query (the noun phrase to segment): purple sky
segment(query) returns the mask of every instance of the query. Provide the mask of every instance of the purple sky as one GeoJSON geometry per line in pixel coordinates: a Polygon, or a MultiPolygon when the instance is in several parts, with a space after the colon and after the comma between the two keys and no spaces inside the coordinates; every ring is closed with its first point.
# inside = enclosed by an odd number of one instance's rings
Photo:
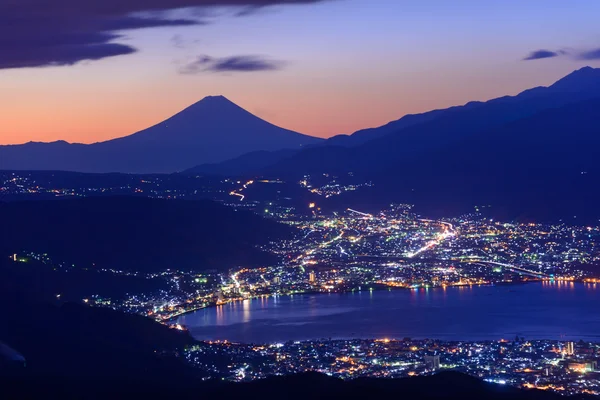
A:
{"type": "Polygon", "coordinates": [[[600,68],[600,2],[589,0],[514,0],[494,1],[468,0],[334,0],[323,1],[207,0],[55,0],[49,4],[47,0],[0,0],[0,108],[2,112],[0,144],[63,139],[74,142],[93,142],[126,135],[152,125],[208,95],[221,94],[259,116],[281,126],[301,132],[324,137],[386,123],[407,114],[515,93],[533,86],[548,85],[573,70],[588,65],[600,68]],[[171,6],[202,6],[171,11],[171,6]],[[236,7],[214,7],[223,3],[240,5],[236,7]]]}

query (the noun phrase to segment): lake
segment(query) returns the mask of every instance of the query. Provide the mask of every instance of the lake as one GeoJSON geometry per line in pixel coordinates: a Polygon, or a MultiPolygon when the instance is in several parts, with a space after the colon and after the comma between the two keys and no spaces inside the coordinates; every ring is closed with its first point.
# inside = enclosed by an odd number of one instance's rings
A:
{"type": "Polygon", "coordinates": [[[542,282],[518,285],[472,286],[412,290],[366,291],[342,294],[317,294],[271,297],[235,302],[212,308],[207,308],[180,317],[177,322],[187,326],[195,338],[202,340],[228,340],[238,342],[266,343],[327,338],[434,338],[446,340],[494,340],[503,338],[512,339],[517,335],[532,339],[563,339],[600,341],[600,285],[568,282],[542,282]]]}

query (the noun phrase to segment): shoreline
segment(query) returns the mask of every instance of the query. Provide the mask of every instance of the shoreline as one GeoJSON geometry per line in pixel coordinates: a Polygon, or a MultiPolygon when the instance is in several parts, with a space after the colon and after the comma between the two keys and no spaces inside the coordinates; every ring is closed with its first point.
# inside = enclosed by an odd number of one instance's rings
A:
{"type": "Polygon", "coordinates": [[[222,304],[211,303],[206,306],[183,312],[175,316],[157,322],[167,325],[173,325],[178,318],[204,309],[213,308],[221,305],[225,305],[234,302],[279,296],[281,297],[297,295],[332,294],[348,294],[358,292],[382,291],[386,290],[390,291],[395,290],[418,290],[423,289],[432,290],[454,288],[471,287],[475,286],[479,287],[502,286],[517,286],[535,283],[552,282],[578,283],[585,284],[593,284],[593,282],[587,282],[583,280],[543,280],[537,280],[514,282],[505,282],[473,284],[453,285],[429,287],[422,286],[416,287],[406,287],[388,286],[381,284],[377,284],[375,288],[365,290],[323,291],[307,291],[295,293],[275,294],[266,294],[248,297],[249,298],[236,298],[222,304]]]}
{"type": "MultiPolygon", "coordinates": [[[[188,331],[194,340],[204,343],[211,344],[225,344],[251,346],[270,346],[282,344],[297,343],[311,343],[358,341],[379,342],[401,342],[405,341],[420,342],[430,341],[446,343],[507,343],[514,342],[515,337],[475,338],[458,339],[454,338],[429,336],[391,337],[382,338],[378,337],[354,336],[342,337],[344,336],[332,337],[326,337],[279,341],[265,341],[261,342],[251,341],[247,342],[224,339],[198,339],[194,337],[192,333],[188,331]]],[[[575,342],[582,341],[587,343],[600,344],[600,334],[598,335],[587,335],[563,337],[556,338],[556,337],[529,338],[525,337],[525,342],[575,342]]],[[[520,335],[514,335],[521,337],[520,335]]]]}

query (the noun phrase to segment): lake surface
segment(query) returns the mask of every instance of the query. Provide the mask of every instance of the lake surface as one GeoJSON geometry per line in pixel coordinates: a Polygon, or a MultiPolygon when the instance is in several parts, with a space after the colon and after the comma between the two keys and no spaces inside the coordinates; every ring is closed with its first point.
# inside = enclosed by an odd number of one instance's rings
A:
{"type": "Polygon", "coordinates": [[[512,339],[517,335],[532,339],[581,339],[600,342],[600,285],[565,282],[545,282],[519,285],[478,286],[412,290],[366,291],[343,294],[325,294],[282,296],[241,301],[197,311],[179,318],[178,322],[187,326],[195,338],[202,340],[228,340],[238,342],[267,343],[325,338],[434,338],[448,340],[495,340],[503,338],[512,339]]]}

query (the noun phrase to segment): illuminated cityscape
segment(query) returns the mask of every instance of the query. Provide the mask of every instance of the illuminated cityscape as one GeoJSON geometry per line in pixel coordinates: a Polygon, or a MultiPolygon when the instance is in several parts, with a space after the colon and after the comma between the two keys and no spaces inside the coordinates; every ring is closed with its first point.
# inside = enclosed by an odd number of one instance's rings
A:
{"type": "Polygon", "coordinates": [[[263,378],[270,375],[316,371],[329,375],[346,379],[360,377],[394,378],[433,374],[442,370],[452,370],[464,372],[498,384],[555,391],[564,394],[600,394],[600,374],[597,370],[597,358],[600,353],[600,344],[581,342],[575,344],[574,353],[569,355],[566,348],[570,343],[538,340],[531,341],[520,338],[483,342],[452,342],[432,340],[414,340],[407,338],[397,340],[384,338],[371,340],[326,340],[280,343],[265,345],[249,345],[224,342],[212,342],[188,349],[183,355],[189,362],[212,373],[213,377],[242,381],[263,378]],[[230,360],[227,367],[218,362],[220,356],[230,360]]]}
{"type": "MultiPolygon", "coordinates": [[[[160,321],[168,321],[179,315],[212,305],[260,296],[323,292],[332,293],[389,288],[410,289],[456,286],[520,283],[541,281],[580,282],[596,285],[597,277],[584,266],[600,261],[600,248],[596,245],[600,227],[580,227],[563,225],[511,224],[480,218],[476,215],[439,221],[418,218],[408,205],[399,205],[374,216],[351,210],[330,216],[304,217],[289,215],[282,222],[296,227],[299,231],[294,240],[275,242],[263,250],[276,254],[282,260],[279,264],[257,268],[241,268],[224,273],[218,272],[166,271],[155,273],[101,269],[102,273],[135,276],[163,282],[163,288],[158,293],[141,293],[122,299],[108,299],[94,293],[91,301],[98,304],[151,316],[160,321]]],[[[30,257],[42,262],[64,268],[65,264],[52,260],[51,256],[33,253],[15,254],[12,258],[30,257]]]]}
{"type": "MultiPolygon", "coordinates": [[[[599,278],[589,266],[600,262],[600,227],[495,221],[478,212],[453,218],[431,219],[420,217],[409,204],[394,204],[374,214],[351,208],[329,212],[320,209],[319,199],[338,195],[345,190],[354,190],[361,185],[331,186],[332,178],[324,177],[325,186],[312,187],[308,177],[294,185],[315,196],[302,208],[286,204],[287,199],[276,196],[253,202],[250,190],[276,183],[280,186],[287,183],[256,180],[235,181],[223,180],[207,183],[204,190],[214,199],[220,198],[232,207],[248,209],[296,229],[294,238],[274,241],[260,250],[276,255],[279,262],[257,268],[240,267],[226,271],[213,270],[197,271],[172,270],[150,273],[100,268],[97,273],[113,276],[129,276],[152,282],[156,290],[140,291],[117,297],[93,293],[81,299],[83,303],[148,316],[175,329],[188,329],[175,321],[178,317],[202,309],[250,299],[301,294],[355,292],[385,290],[416,290],[466,286],[523,284],[535,282],[570,284],[578,282],[595,287],[599,278]]],[[[600,347],[596,343],[516,338],[497,341],[468,341],[414,340],[406,338],[340,340],[336,338],[282,343],[243,344],[220,341],[204,342],[181,352],[182,357],[214,378],[242,381],[295,372],[316,371],[341,378],[364,377],[401,377],[428,374],[447,369],[457,370],[500,384],[549,390],[567,394],[582,393],[599,394],[600,382],[596,370],[600,347]]],[[[49,254],[40,254],[32,250],[11,256],[14,263],[27,263],[30,259],[66,272],[74,267],[66,260],[56,260],[49,254]]],[[[2,188],[14,195],[39,191],[28,184],[30,178],[11,177],[2,188]]],[[[173,193],[166,182],[154,181],[150,194],[158,196],[173,193]]],[[[138,192],[149,181],[141,180],[125,189],[138,192]]],[[[181,189],[181,194],[191,194],[190,189],[181,189]]],[[[62,189],[56,195],[73,192],[62,189]]]]}

